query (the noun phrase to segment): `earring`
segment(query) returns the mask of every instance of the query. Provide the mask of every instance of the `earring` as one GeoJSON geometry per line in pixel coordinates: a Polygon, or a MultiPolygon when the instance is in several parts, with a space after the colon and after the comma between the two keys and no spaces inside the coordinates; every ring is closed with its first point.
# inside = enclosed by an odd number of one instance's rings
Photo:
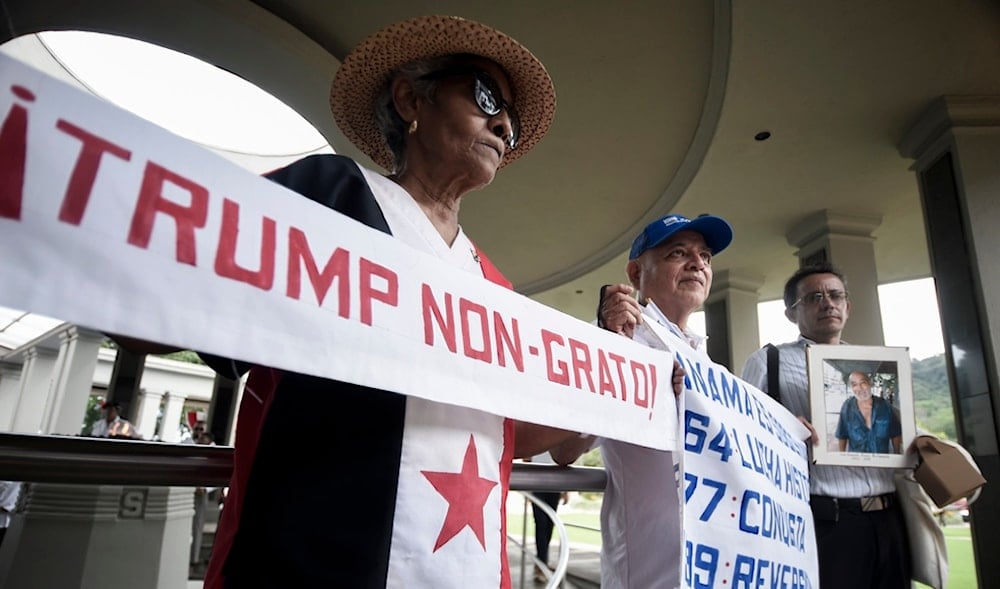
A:
{"type": "Polygon", "coordinates": [[[418,122],[415,118],[411,123],[408,129],[408,134],[412,135],[413,134],[417,131],[418,127],[418,122]]]}

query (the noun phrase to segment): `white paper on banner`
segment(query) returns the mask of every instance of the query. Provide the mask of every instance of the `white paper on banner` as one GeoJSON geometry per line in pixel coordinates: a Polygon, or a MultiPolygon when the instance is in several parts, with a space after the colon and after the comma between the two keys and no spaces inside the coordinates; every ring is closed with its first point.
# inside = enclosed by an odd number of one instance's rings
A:
{"type": "Polygon", "coordinates": [[[0,253],[0,305],[46,314],[91,328],[468,407],[510,417],[666,449],[675,447],[676,407],[670,388],[672,364],[659,354],[461,271],[245,170],[158,127],[9,58],[0,56],[0,253]]]}
{"type": "Polygon", "coordinates": [[[802,589],[818,587],[818,568],[815,533],[809,502],[808,458],[805,442],[810,433],[798,419],[777,402],[659,326],[648,325],[686,370],[682,423],[684,429],[681,474],[684,548],[681,585],[694,588],[723,587],[734,589],[755,589],[759,587],[780,587],[802,589]]]}

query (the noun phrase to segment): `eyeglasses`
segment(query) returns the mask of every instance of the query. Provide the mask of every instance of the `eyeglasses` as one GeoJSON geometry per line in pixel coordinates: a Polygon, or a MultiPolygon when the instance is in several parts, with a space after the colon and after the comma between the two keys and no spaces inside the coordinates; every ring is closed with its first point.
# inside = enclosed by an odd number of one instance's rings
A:
{"type": "Polygon", "coordinates": [[[456,76],[472,75],[474,79],[473,98],[480,110],[485,114],[491,117],[498,115],[502,110],[506,110],[511,124],[511,134],[503,139],[508,151],[515,149],[518,144],[520,133],[520,120],[513,105],[504,100],[499,85],[494,78],[484,71],[473,67],[458,67],[449,69],[441,70],[424,75],[419,79],[439,79],[456,76]]]}
{"type": "Polygon", "coordinates": [[[830,303],[835,306],[839,306],[843,304],[847,301],[849,296],[847,291],[833,290],[831,291],[818,291],[805,294],[793,303],[789,308],[793,309],[800,304],[804,306],[814,308],[820,306],[825,298],[829,299],[830,303]]]}

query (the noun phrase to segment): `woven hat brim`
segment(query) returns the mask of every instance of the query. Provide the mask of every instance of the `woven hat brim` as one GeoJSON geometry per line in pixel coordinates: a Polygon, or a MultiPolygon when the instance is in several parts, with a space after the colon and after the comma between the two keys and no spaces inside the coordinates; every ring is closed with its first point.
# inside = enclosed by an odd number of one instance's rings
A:
{"type": "Polygon", "coordinates": [[[348,139],[375,162],[387,170],[394,168],[392,154],[374,120],[375,101],[390,72],[408,62],[456,54],[473,54],[492,60],[503,68],[508,75],[514,96],[514,105],[520,118],[521,129],[518,147],[504,155],[500,168],[529,152],[547,132],[554,117],[556,101],[552,80],[542,63],[525,47],[506,34],[480,23],[458,17],[437,15],[420,17],[395,23],[371,35],[356,46],[344,60],[337,72],[331,86],[330,102],[334,120],[348,139]]]}

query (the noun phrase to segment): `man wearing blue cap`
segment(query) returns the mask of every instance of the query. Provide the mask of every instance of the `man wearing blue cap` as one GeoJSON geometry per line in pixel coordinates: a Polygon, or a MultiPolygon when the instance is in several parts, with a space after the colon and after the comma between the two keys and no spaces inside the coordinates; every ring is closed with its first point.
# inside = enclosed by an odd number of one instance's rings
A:
{"type": "Polygon", "coordinates": [[[733,233],[731,227],[725,220],[717,216],[705,215],[692,219],[674,213],[648,224],[633,242],[626,270],[631,285],[623,284],[611,285],[603,289],[598,315],[598,325],[631,337],[642,320],[643,306],[650,300],[656,304],[649,314],[660,319],[662,323],[696,348],[704,346],[704,337],[687,330],[687,320],[704,302],[710,292],[712,277],[711,259],[731,244],[733,233]],[[638,289],[638,301],[630,295],[638,289]]]}
{"type": "MultiPolygon", "coordinates": [[[[620,284],[607,287],[599,310],[599,324],[607,329],[621,333],[651,347],[662,348],[659,338],[644,326],[649,322],[655,322],[670,330],[695,349],[704,349],[706,339],[687,328],[688,319],[705,301],[711,289],[713,256],[725,249],[732,241],[733,230],[723,218],[705,215],[692,219],[677,214],[666,216],[646,226],[633,242],[626,270],[631,285],[620,284]],[[638,301],[630,296],[637,290],[638,301]]],[[[610,439],[601,439],[600,443],[608,478],[601,514],[602,546],[602,589],[630,588],[663,589],[676,587],[680,581],[681,562],[680,505],[673,453],[649,449],[610,439]]],[[[566,441],[551,452],[557,463],[569,464],[594,443],[593,437],[566,441]]],[[[682,371],[675,365],[675,380],[682,371]]]]}

